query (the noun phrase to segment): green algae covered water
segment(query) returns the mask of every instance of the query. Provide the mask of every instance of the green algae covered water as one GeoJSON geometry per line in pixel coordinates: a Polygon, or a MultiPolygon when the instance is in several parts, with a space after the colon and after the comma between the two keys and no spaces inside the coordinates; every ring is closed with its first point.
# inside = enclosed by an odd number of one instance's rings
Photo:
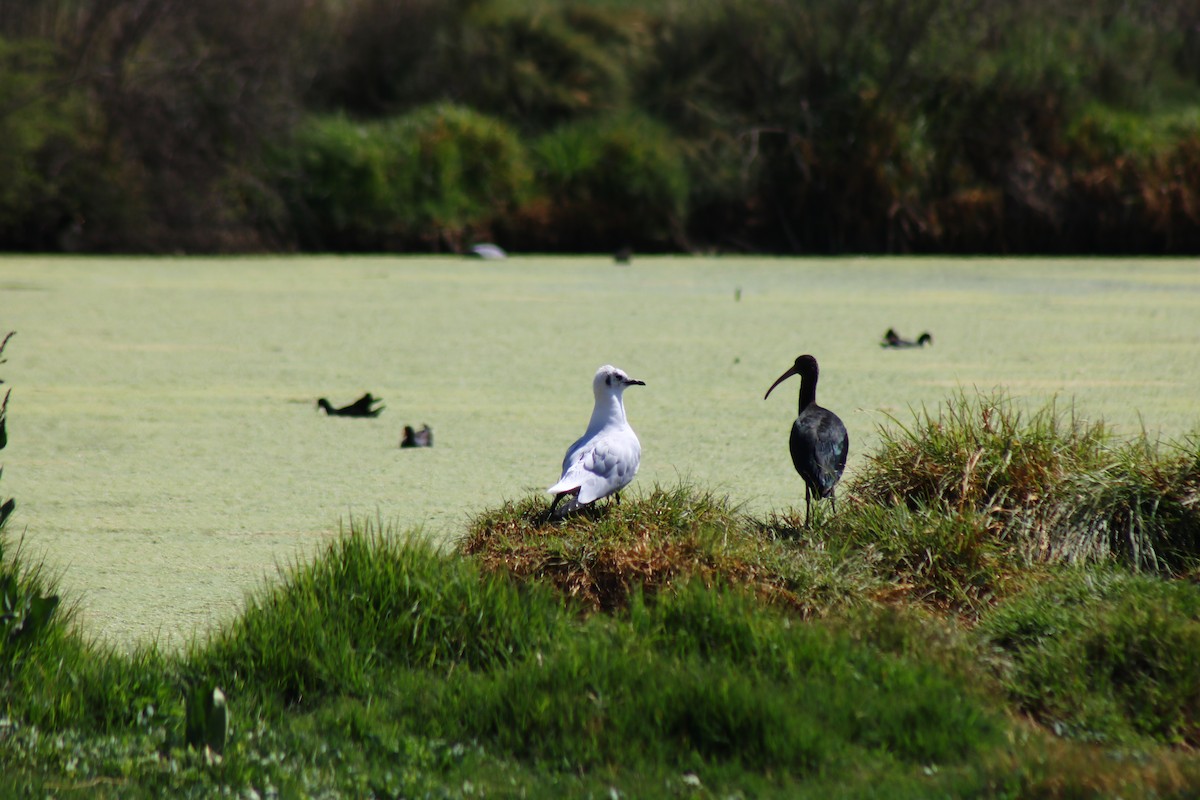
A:
{"type": "Polygon", "coordinates": [[[7,257],[0,259],[0,331],[15,330],[0,375],[13,390],[0,494],[18,500],[8,531],[30,557],[47,561],[91,633],[123,646],[154,640],[174,645],[235,614],[248,592],[360,517],[453,542],[473,513],[553,484],[566,448],[584,429],[592,407],[590,380],[597,366],[611,362],[648,384],[626,392],[627,413],[643,444],[642,469],[633,487],[691,481],[761,512],[802,505],[803,488],[786,451],[799,380],[783,384],[764,402],[764,390],[802,353],[813,353],[822,365],[818,401],[839,413],[851,433],[851,474],[891,414],[907,422],[911,408],[935,407],[956,391],[1004,391],[1035,408],[1050,400],[1123,431],[1179,438],[1200,424],[1200,261],[1179,260],[635,258],[629,267],[598,257],[514,257],[496,263],[449,258],[89,258],[7,257]],[[346,404],[367,390],[382,398],[387,408],[377,419],[331,419],[315,409],[318,396],[346,404]],[[897,351],[878,347],[889,326],[909,338],[932,331],[933,347],[897,351]],[[405,424],[434,428],[433,449],[399,449],[405,424]]]}

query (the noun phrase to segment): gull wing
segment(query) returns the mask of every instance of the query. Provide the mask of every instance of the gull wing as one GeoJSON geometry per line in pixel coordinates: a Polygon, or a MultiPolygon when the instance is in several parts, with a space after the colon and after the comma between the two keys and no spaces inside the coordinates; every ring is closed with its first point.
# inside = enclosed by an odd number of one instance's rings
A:
{"type": "Polygon", "coordinates": [[[636,474],[640,460],[640,443],[630,429],[599,436],[575,445],[568,452],[560,480],[548,489],[548,493],[557,494],[579,489],[578,504],[586,504],[602,498],[620,490],[630,482],[636,474]]]}

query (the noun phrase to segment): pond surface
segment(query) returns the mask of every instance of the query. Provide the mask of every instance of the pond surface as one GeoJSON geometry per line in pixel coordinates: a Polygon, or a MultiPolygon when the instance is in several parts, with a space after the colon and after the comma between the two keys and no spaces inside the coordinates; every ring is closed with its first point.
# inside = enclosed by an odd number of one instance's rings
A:
{"type": "Polygon", "coordinates": [[[802,352],[816,355],[822,367],[818,401],[841,414],[851,434],[851,474],[891,414],[908,423],[912,408],[935,407],[956,392],[1001,389],[1035,408],[1050,400],[1130,434],[1142,429],[1176,439],[1200,424],[1200,262],[1190,260],[637,258],[625,268],[606,258],[514,257],[500,263],[444,258],[337,257],[140,259],[0,257],[0,331],[15,330],[0,375],[13,390],[0,493],[18,501],[8,534],[22,540],[26,558],[44,559],[80,612],[88,631],[123,646],[149,641],[175,645],[236,613],[246,594],[359,518],[453,542],[474,513],[546,488],[557,479],[564,449],[583,431],[592,407],[590,380],[597,366],[611,362],[648,384],[626,392],[626,411],[643,444],[642,470],[631,489],[693,481],[762,513],[803,504],[803,488],[786,451],[800,381],[791,378],[763,402],[763,392],[802,352]],[[331,419],[315,409],[318,396],[346,404],[367,390],[382,398],[387,408],[377,419],[331,419]],[[897,352],[877,346],[888,326],[910,338],[931,330],[934,346],[897,352]],[[433,449],[398,449],[404,424],[434,428],[433,449]]]}

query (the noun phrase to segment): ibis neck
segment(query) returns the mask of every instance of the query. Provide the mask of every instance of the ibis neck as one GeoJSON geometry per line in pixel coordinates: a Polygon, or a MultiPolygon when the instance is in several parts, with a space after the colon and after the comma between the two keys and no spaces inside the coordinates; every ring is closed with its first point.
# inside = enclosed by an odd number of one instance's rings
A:
{"type": "Polygon", "coordinates": [[[799,392],[799,406],[798,413],[802,414],[809,406],[815,404],[816,385],[817,381],[816,376],[804,375],[801,380],[801,384],[799,392]]]}

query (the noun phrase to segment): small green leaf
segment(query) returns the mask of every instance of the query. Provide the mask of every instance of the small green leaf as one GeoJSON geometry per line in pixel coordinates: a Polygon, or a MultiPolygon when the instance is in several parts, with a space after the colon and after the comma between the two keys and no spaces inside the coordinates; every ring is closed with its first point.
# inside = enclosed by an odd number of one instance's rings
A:
{"type": "Polygon", "coordinates": [[[206,729],[205,742],[209,749],[218,754],[222,753],[225,747],[228,733],[228,713],[226,699],[220,689],[214,687],[210,693],[206,718],[206,729]]]}
{"type": "Polygon", "coordinates": [[[197,750],[205,748],[217,754],[221,754],[225,747],[228,734],[228,713],[225,694],[210,682],[196,687],[187,697],[185,713],[185,741],[188,746],[197,750]]]}
{"type": "Polygon", "coordinates": [[[35,637],[46,630],[51,617],[59,605],[60,599],[57,595],[41,596],[31,598],[22,635],[29,637],[35,637]]]}

